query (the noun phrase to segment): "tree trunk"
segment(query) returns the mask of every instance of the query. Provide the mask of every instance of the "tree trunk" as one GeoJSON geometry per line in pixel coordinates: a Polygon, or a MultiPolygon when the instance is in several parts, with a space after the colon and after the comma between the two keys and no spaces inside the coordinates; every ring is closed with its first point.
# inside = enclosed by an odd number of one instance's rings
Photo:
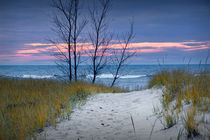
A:
{"type": "Polygon", "coordinates": [[[73,80],[77,81],[77,23],[78,9],[78,3],[79,1],[78,0],[74,0],[74,23],[73,21],[74,27],[73,39],[74,43],[74,73],[75,79],[73,80]]]}
{"type": "Polygon", "coordinates": [[[69,59],[69,63],[68,61],[69,69],[69,79],[70,83],[72,80],[72,76],[71,63],[71,55],[70,44],[68,44],[68,53],[69,57],[68,55],[69,59]]]}
{"type": "Polygon", "coordinates": [[[74,71],[75,77],[75,81],[77,81],[77,60],[76,47],[76,43],[74,43],[74,71]]]}
{"type": "Polygon", "coordinates": [[[122,63],[121,61],[118,65],[115,75],[113,81],[111,85],[111,87],[113,87],[115,83],[118,78],[119,77],[117,77],[122,63]]]}
{"type": "Polygon", "coordinates": [[[94,84],[96,79],[97,74],[95,70],[94,69],[93,76],[92,84],[94,84]]]}
{"type": "Polygon", "coordinates": [[[115,83],[116,79],[117,80],[116,76],[115,76],[111,85],[111,87],[113,87],[115,83]]]}

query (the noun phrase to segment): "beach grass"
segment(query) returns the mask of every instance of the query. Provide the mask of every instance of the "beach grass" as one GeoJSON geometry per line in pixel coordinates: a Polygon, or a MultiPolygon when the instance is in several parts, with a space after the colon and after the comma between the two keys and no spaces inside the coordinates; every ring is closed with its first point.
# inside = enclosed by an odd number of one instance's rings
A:
{"type": "Polygon", "coordinates": [[[208,114],[210,110],[210,71],[207,69],[203,69],[199,71],[195,72],[189,71],[189,69],[178,69],[170,71],[163,70],[158,73],[153,77],[151,79],[149,83],[149,88],[154,87],[163,89],[163,94],[161,99],[162,111],[161,109],[158,117],[162,116],[162,122],[166,122],[163,127],[169,128],[176,124],[177,120],[181,120],[188,137],[193,137],[199,135],[204,132],[209,133],[210,128],[206,126],[206,130],[199,132],[199,125],[203,125],[208,126],[207,123],[209,123],[201,120],[208,114]],[[171,109],[174,113],[167,113],[171,112],[171,109]]]}
{"type": "Polygon", "coordinates": [[[74,104],[81,100],[85,100],[87,96],[94,93],[119,92],[123,92],[117,88],[109,88],[102,85],[94,85],[83,82],[76,82],[68,83],[49,80],[27,79],[14,79],[0,78],[0,140],[7,139],[25,139],[33,137],[35,138],[34,134],[43,131],[44,126],[54,125],[55,127],[59,117],[59,119],[69,117],[74,104]]]}

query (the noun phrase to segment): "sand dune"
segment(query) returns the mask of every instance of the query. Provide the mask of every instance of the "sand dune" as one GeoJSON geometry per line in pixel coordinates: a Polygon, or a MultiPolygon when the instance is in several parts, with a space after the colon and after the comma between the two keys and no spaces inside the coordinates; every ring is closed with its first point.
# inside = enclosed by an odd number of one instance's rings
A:
{"type": "Polygon", "coordinates": [[[157,117],[153,115],[153,106],[156,106],[160,104],[160,98],[162,94],[162,91],[157,89],[147,89],[147,90],[131,92],[130,93],[116,94],[108,93],[110,94],[97,94],[88,98],[85,104],[75,108],[72,113],[69,120],[62,121],[58,124],[56,128],[52,127],[46,127],[44,131],[40,135],[39,133],[38,139],[43,139],[58,140],[65,139],[78,140],[76,139],[85,140],[120,140],[153,139],[157,140],[172,139],[177,139],[179,129],[175,126],[167,130],[162,130],[163,126],[157,120],[151,136],[150,138],[151,129],[157,117]],[[134,123],[134,129],[132,124],[131,115],[134,123]]]}

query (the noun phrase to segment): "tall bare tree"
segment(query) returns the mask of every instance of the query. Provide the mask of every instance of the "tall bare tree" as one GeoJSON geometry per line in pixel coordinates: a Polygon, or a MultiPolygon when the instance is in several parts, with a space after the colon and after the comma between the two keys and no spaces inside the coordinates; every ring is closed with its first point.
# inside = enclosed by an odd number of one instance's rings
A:
{"type": "Polygon", "coordinates": [[[110,0],[98,0],[98,5],[100,7],[96,7],[96,6],[89,10],[90,17],[92,30],[89,34],[89,37],[92,44],[93,49],[91,50],[90,54],[92,66],[91,71],[92,69],[93,75],[92,83],[96,83],[95,82],[97,76],[105,66],[107,62],[106,53],[108,49],[109,44],[111,40],[111,38],[110,34],[106,32],[106,31],[108,27],[107,18],[109,10],[110,10],[111,2],[110,0]]]}
{"type": "Polygon", "coordinates": [[[114,50],[113,52],[112,59],[111,59],[113,64],[116,65],[116,68],[114,72],[113,73],[113,77],[114,77],[112,82],[111,87],[113,87],[117,79],[120,78],[119,74],[121,67],[125,64],[128,59],[135,55],[135,52],[131,52],[129,51],[130,47],[130,44],[131,42],[134,38],[133,27],[133,23],[131,23],[130,27],[130,31],[125,34],[123,34],[123,38],[120,42],[121,47],[116,50],[118,51],[114,50]]]}
{"type": "Polygon", "coordinates": [[[76,82],[77,80],[77,69],[80,62],[80,56],[81,56],[79,51],[77,51],[77,46],[78,48],[77,42],[78,44],[78,38],[80,34],[84,28],[87,23],[87,20],[83,19],[81,20],[83,21],[79,21],[78,19],[80,15],[79,10],[79,0],[73,0],[73,5],[74,3],[73,10],[72,19],[73,29],[73,33],[72,37],[73,41],[73,46],[75,47],[73,47],[74,63],[74,78],[76,82]]]}
{"type": "Polygon", "coordinates": [[[54,22],[55,26],[54,31],[56,31],[57,32],[59,36],[59,40],[55,41],[56,40],[49,40],[54,44],[55,44],[57,48],[57,52],[55,54],[56,58],[58,58],[59,62],[57,62],[57,64],[62,71],[66,74],[68,75],[69,81],[72,81],[73,77],[73,70],[72,70],[74,67],[74,79],[76,82],[77,78],[77,68],[79,64],[80,59],[80,52],[77,51],[78,44],[78,38],[80,34],[85,26],[87,22],[86,20],[79,20],[79,0],[52,0],[53,4],[53,6],[56,10],[56,14],[54,18],[54,22]],[[72,64],[72,57],[74,61],[73,66],[72,64]]]}
{"type": "Polygon", "coordinates": [[[57,48],[57,52],[54,54],[57,59],[61,61],[60,62],[56,62],[59,67],[64,73],[68,75],[69,81],[72,81],[72,66],[71,61],[72,39],[71,40],[72,32],[72,14],[73,0],[52,0],[52,6],[56,9],[56,13],[53,21],[55,26],[54,31],[58,34],[59,38],[58,40],[49,40],[54,44],[55,44],[57,48]],[[67,45],[67,46],[65,45],[66,43],[67,45]]]}

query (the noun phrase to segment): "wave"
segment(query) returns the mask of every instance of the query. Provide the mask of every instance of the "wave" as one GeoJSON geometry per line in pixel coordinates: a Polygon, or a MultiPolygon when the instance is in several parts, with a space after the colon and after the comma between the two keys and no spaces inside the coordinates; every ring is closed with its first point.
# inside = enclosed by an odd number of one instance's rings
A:
{"type": "Polygon", "coordinates": [[[137,78],[146,77],[148,75],[123,75],[125,76],[121,76],[120,78],[125,79],[137,78]]]}
{"type": "MultiPolygon", "coordinates": [[[[136,78],[145,77],[148,75],[120,75],[119,78],[122,79],[131,79],[136,78]]],[[[104,79],[110,79],[115,77],[111,74],[100,74],[102,75],[98,75],[97,78],[104,79]]],[[[87,78],[92,78],[93,76],[94,75],[91,74],[87,75],[87,78]]]]}
{"type": "Polygon", "coordinates": [[[46,79],[53,78],[53,76],[51,75],[41,75],[43,76],[37,75],[23,75],[22,78],[27,78],[40,79],[46,79]]]}

